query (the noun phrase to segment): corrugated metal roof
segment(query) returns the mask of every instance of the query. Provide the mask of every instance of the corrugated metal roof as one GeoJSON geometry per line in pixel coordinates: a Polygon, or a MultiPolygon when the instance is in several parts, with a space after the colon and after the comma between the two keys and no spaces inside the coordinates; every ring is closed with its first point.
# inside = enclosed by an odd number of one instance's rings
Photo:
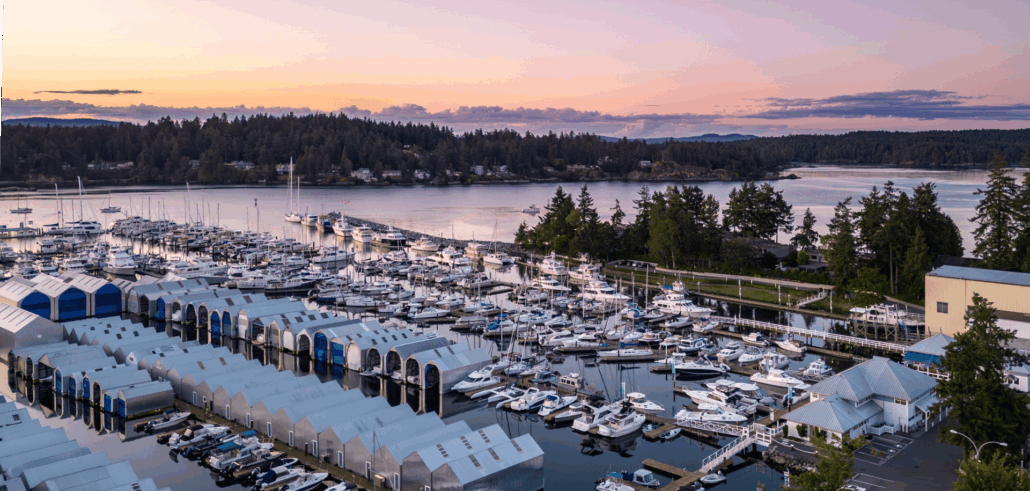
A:
{"type": "MultiPolygon", "coordinates": [[[[11,469],[30,462],[50,456],[66,454],[83,448],[75,441],[68,441],[52,445],[45,445],[13,455],[6,456],[0,459],[0,470],[8,473],[11,469]]],[[[4,477],[0,475],[0,480],[4,477]]],[[[88,451],[89,449],[82,449],[88,451]]]]}
{"type": "Polygon", "coordinates": [[[446,464],[453,472],[461,484],[468,484],[529,460],[543,455],[543,451],[531,436],[527,434],[489,448],[451,461],[446,464]]]}
{"type": "Polygon", "coordinates": [[[318,411],[306,415],[297,423],[307,422],[316,433],[320,433],[333,425],[364,415],[376,412],[390,407],[385,398],[379,397],[367,398],[337,405],[328,408],[324,407],[318,411]]]}
{"type": "Polygon", "coordinates": [[[301,377],[296,377],[296,384],[292,384],[281,383],[263,386],[254,387],[246,389],[238,393],[235,397],[241,397],[245,400],[247,405],[252,407],[260,401],[267,397],[287,392],[299,388],[311,387],[322,383],[315,374],[301,377]]]}
{"type": "Polygon", "coordinates": [[[119,389],[118,399],[129,400],[137,397],[141,397],[154,394],[159,394],[167,392],[174,392],[170,382],[166,381],[152,381],[119,389]]]}
{"type": "Polygon", "coordinates": [[[13,438],[5,439],[2,446],[0,446],[0,457],[17,454],[47,445],[52,445],[69,441],[65,433],[63,428],[40,427],[37,432],[13,438]]]}
{"type": "Polygon", "coordinates": [[[434,412],[415,416],[414,418],[406,419],[359,434],[357,438],[362,441],[366,449],[371,450],[375,447],[388,444],[411,435],[430,431],[444,426],[443,421],[434,412]]]}
{"type": "Polygon", "coordinates": [[[452,460],[468,455],[509,440],[507,435],[499,425],[494,424],[485,428],[473,431],[457,437],[431,444],[418,450],[419,457],[428,468],[432,472],[452,460]]]}
{"type": "Polygon", "coordinates": [[[129,462],[124,461],[84,470],[76,473],[53,478],[46,481],[46,489],[50,491],[63,490],[82,486],[91,483],[103,482],[110,489],[114,488],[110,485],[120,486],[137,482],[138,478],[129,462]]]}
{"type": "Polygon", "coordinates": [[[1030,273],[1023,273],[984,269],[953,266],[948,265],[927,273],[927,276],[932,276],[956,279],[1013,285],[1024,286],[1030,287],[1030,273]]]}
{"type": "Polygon", "coordinates": [[[294,425],[307,416],[331,408],[341,405],[361,400],[365,398],[358,388],[340,392],[336,393],[331,393],[322,397],[307,400],[297,404],[285,407],[280,409],[287,417],[294,425]]]}
{"type": "Polygon", "coordinates": [[[832,395],[824,399],[810,403],[785,415],[784,419],[797,423],[810,425],[838,433],[848,432],[854,429],[870,418],[882,412],[882,408],[873,401],[869,401],[857,407],[851,402],[847,401],[836,395],[832,395]]]}
{"type": "Polygon", "coordinates": [[[156,283],[142,284],[142,280],[137,282],[130,288],[130,292],[137,295],[143,295],[151,293],[172,290],[179,290],[194,287],[201,287],[208,286],[208,282],[201,278],[178,281],[165,281],[156,283]]]}
{"type": "Polygon", "coordinates": [[[58,297],[68,291],[73,289],[81,291],[76,287],[66,282],[59,278],[45,274],[41,274],[32,279],[36,286],[36,290],[44,294],[53,298],[58,297]]]}
{"type": "Polygon", "coordinates": [[[276,413],[279,409],[336,392],[343,390],[338,383],[334,381],[330,381],[318,385],[296,389],[287,392],[266,397],[261,400],[253,406],[261,405],[270,414],[276,413]]]}
{"type": "Polygon", "coordinates": [[[400,356],[401,360],[405,360],[413,354],[431,349],[444,347],[450,345],[451,341],[442,336],[430,338],[422,336],[417,336],[411,342],[397,345],[390,349],[391,352],[395,352],[400,356]]]}
{"type": "Polygon", "coordinates": [[[26,469],[23,475],[23,479],[28,488],[34,488],[45,481],[57,477],[80,472],[97,467],[104,466],[110,463],[105,451],[91,454],[73,458],[62,461],[28,469],[26,469]]]}
{"type": "Polygon", "coordinates": [[[11,305],[0,303],[0,328],[9,332],[18,332],[27,327],[44,323],[48,326],[54,325],[54,323],[35,314],[11,305]]]}
{"type": "Polygon", "coordinates": [[[0,286],[0,297],[16,302],[19,302],[32,293],[36,291],[34,285],[28,285],[24,283],[16,281],[5,281],[0,286]]]}
{"type": "Polygon", "coordinates": [[[465,421],[460,420],[444,427],[431,431],[419,433],[399,441],[396,441],[383,447],[383,451],[387,452],[398,462],[403,462],[403,459],[420,449],[438,442],[445,441],[455,438],[461,438],[472,431],[465,421]]]}
{"type": "Polygon", "coordinates": [[[428,362],[437,367],[442,374],[452,370],[459,369],[472,365],[492,362],[492,356],[484,349],[478,348],[476,349],[460,352],[452,356],[439,358],[428,362]]]}
{"type": "Polygon", "coordinates": [[[445,346],[421,351],[412,354],[407,358],[416,360],[420,366],[424,366],[430,361],[454,356],[459,353],[467,351],[469,348],[463,344],[453,344],[445,346]]]}
{"type": "Polygon", "coordinates": [[[941,333],[930,337],[908,347],[905,351],[906,353],[911,352],[936,356],[941,357],[945,355],[945,347],[950,343],[954,342],[954,338],[941,333]]]}
{"type": "Polygon", "coordinates": [[[838,374],[832,376],[810,388],[810,392],[822,394],[836,394],[849,401],[859,401],[873,394],[904,400],[912,401],[937,385],[936,381],[930,376],[905,367],[886,358],[876,357],[838,374]]]}
{"type": "Polygon", "coordinates": [[[94,294],[102,288],[110,283],[103,279],[98,277],[75,272],[66,272],[59,275],[59,278],[87,293],[94,294]]]}

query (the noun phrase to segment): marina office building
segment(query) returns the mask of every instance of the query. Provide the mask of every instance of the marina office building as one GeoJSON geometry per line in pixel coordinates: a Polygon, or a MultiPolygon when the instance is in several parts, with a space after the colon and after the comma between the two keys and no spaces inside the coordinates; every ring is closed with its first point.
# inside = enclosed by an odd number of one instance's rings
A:
{"type": "Polygon", "coordinates": [[[965,315],[967,308],[971,306],[974,292],[992,302],[997,314],[999,326],[1016,332],[1018,348],[1030,349],[1030,274],[953,266],[943,266],[925,275],[926,307],[925,319],[928,332],[933,331],[950,336],[965,330],[965,315]]]}

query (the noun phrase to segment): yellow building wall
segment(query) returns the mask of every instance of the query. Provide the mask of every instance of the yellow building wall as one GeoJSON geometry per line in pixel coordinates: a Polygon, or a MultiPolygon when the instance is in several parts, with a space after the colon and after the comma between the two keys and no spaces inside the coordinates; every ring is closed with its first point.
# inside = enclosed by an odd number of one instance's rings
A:
{"type": "Polygon", "coordinates": [[[978,294],[994,304],[994,308],[998,310],[1030,314],[1030,287],[1014,285],[966,280],[927,275],[925,278],[926,298],[925,308],[926,312],[925,318],[928,334],[942,333],[951,336],[966,329],[964,318],[967,307],[971,305],[974,292],[978,294]],[[944,302],[948,304],[948,314],[937,313],[937,302],[944,302]]]}

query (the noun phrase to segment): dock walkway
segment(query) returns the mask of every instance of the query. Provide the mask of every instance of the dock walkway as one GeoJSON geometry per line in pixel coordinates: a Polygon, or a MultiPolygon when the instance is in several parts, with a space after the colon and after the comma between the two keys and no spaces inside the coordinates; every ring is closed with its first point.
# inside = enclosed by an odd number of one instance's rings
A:
{"type": "Polygon", "coordinates": [[[901,344],[864,338],[808,329],[804,329],[786,325],[740,318],[713,316],[709,318],[722,324],[781,333],[806,338],[815,338],[830,342],[839,343],[891,352],[904,353],[907,347],[901,344]]]}

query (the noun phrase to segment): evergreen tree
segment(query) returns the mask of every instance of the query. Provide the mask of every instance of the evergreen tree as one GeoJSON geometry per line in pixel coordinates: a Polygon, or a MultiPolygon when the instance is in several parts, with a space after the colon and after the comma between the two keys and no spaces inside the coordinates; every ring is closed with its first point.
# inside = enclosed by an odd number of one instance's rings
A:
{"type": "Polygon", "coordinates": [[[745,237],[767,239],[773,239],[781,229],[788,233],[793,230],[793,219],[792,206],[786,203],[781,192],[777,191],[768,183],[764,183],[760,186],[756,186],[754,182],[745,182],[738,191],[737,187],[730,191],[728,206],[724,213],[724,221],[726,228],[736,231],[745,237]]]}
{"type": "Polygon", "coordinates": [[[1005,270],[1012,269],[1015,264],[1013,245],[1018,233],[1017,185],[1015,179],[1007,174],[1006,163],[1000,156],[995,156],[986,189],[978,189],[975,195],[982,196],[981,200],[976,207],[976,215],[970,220],[978,225],[974,232],[975,246],[973,253],[980,257],[982,266],[990,269],[1005,270]]]}
{"type": "Polygon", "coordinates": [[[1011,456],[995,453],[990,458],[977,460],[973,458],[967,458],[960,462],[959,478],[955,483],[954,491],[1030,491],[1030,473],[1020,467],[1011,456]]]}
{"type": "Polygon", "coordinates": [[[906,254],[901,273],[901,284],[905,286],[904,293],[913,299],[923,299],[925,291],[925,275],[930,269],[932,265],[929,248],[921,228],[917,227],[912,243],[906,254]]]}
{"type": "Polygon", "coordinates": [[[827,442],[821,438],[812,438],[811,441],[819,457],[813,471],[792,475],[790,489],[801,491],[839,491],[853,475],[854,453],[865,444],[864,436],[853,440],[845,436],[844,440],[837,446],[827,442]]]}
{"type": "Polygon", "coordinates": [[[941,425],[938,438],[943,442],[962,446],[968,455],[975,450],[965,437],[949,432],[953,429],[978,442],[996,441],[1008,443],[1007,447],[989,446],[981,451],[981,460],[991,453],[1004,452],[1018,457],[1030,431],[1030,411],[1027,407],[1026,397],[1006,386],[1005,379],[1005,368],[1026,364],[1028,358],[1010,346],[1016,334],[998,326],[996,312],[992,303],[974,292],[972,305],[964,316],[966,330],[955,335],[955,341],[946,346],[942,364],[949,378],[937,382],[936,394],[940,402],[933,407],[935,414],[949,408],[948,422],[941,425]]]}
{"type": "Polygon", "coordinates": [[[1022,166],[1028,170],[1023,174],[1023,181],[1018,193],[1015,207],[1018,232],[1014,245],[1013,268],[1018,271],[1030,273],[1030,152],[1023,157],[1022,166]]]}
{"type": "Polygon", "coordinates": [[[858,256],[856,234],[854,218],[849,206],[852,198],[848,198],[836,204],[834,217],[829,224],[829,233],[822,238],[826,251],[825,255],[828,267],[832,274],[837,293],[845,293],[850,291],[851,282],[856,276],[858,268],[858,256]]]}
{"type": "Polygon", "coordinates": [[[810,249],[815,247],[819,239],[819,234],[813,229],[816,223],[816,219],[810,208],[806,208],[801,227],[799,227],[797,233],[791,238],[791,244],[796,248],[800,250],[810,249]]]}

